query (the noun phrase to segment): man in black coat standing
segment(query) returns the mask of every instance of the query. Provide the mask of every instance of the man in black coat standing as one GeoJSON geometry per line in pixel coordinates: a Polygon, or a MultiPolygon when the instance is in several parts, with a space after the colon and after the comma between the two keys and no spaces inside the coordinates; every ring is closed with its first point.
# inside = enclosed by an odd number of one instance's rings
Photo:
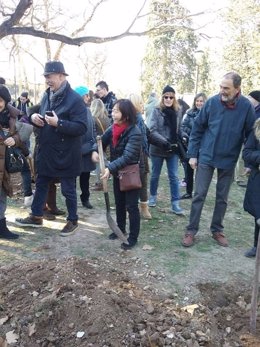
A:
{"type": "Polygon", "coordinates": [[[58,61],[51,61],[46,63],[44,73],[45,78],[48,88],[44,94],[39,109],[39,113],[34,113],[30,116],[30,120],[33,125],[39,128],[39,143],[36,158],[37,175],[35,196],[31,208],[31,213],[28,217],[16,219],[16,224],[20,226],[41,227],[43,223],[43,210],[46,200],[48,189],[48,184],[55,178],[59,178],[61,185],[61,191],[66,200],[66,204],[68,212],[67,223],[62,230],[60,236],[67,236],[73,233],[78,227],[77,202],[76,185],[76,177],[79,176],[81,169],[81,138],[87,129],[87,111],[83,100],[70,86],[66,79],[67,74],[62,63],[58,61]]]}

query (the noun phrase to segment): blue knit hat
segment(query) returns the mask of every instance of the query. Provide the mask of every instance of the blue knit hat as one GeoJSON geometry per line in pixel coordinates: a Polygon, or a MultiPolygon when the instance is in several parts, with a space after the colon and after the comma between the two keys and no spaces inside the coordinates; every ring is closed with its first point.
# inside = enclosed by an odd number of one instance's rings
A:
{"type": "Polygon", "coordinates": [[[87,87],[83,86],[79,86],[74,89],[81,97],[82,97],[87,94],[89,94],[89,89],[87,87]]]}

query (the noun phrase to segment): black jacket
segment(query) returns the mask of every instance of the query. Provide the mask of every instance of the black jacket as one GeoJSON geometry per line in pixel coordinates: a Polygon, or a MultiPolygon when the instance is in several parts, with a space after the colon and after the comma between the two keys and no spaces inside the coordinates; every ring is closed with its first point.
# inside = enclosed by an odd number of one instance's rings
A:
{"type": "Polygon", "coordinates": [[[199,113],[200,110],[198,109],[195,110],[191,109],[187,111],[187,112],[184,116],[181,123],[181,133],[182,137],[184,137],[188,139],[190,137],[191,131],[193,127],[195,118],[199,113]]]}
{"type": "Polygon", "coordinates": [[[95,124],[90,110],[87,107],[87,129],[86,133],[82,136],[82,149],[81,147],[82,155],[82,166],[81,168],[82,172],[89,172],[94,171],[96,167],[95,163],[91,160],[91,156],[94,149],[95,150],[96,137],[96,133],[95,124]]]}
{"type": "Polygon", "coordinates": [[[253,130],[249,136],[245,144],[243,151],[243,158],[248,165],[246,166],[251,168],[251,170],[247,185],[244,201],[244,209],[249,213],[255,217],[256,219],[260,218],[260,143],[260,139],[257,139],[253,130]]]}
{"type": "Polygon", "coordinates": [[[53,177],[75,177],[79,175],[81,171],[81,147],[82,135],[84,135],[87,129],[87,110],[83,100],[70,86],[66,81],[66,86],[60,91],[56,92],[50,102],[50,92],[49,87],[45,92],[39,108],[39,113],[44,117],[46,110],[54,110],[59,119],[58,123],[58,127],[51,126],[46,123],[43,128],[38,128],[38,147],[36,157],[36,162],[37,172],[39,175],[53,177]]]}
{"type": "Polygon", "coordinates": [[[108,146],[110,146],[110,162],[108,166],[109,171],[113,174],[115,174],[121,169],[128,165],[137,163],[139,162],[142,143],[142,139],[141,132],[136,125],[131,125],[125,130],[119,139],[118,143],[117,143],[116,147],[113,147],[112,142],[112,125],[107,129],[102,137],[102,142],[104,150],[108,146]]]}

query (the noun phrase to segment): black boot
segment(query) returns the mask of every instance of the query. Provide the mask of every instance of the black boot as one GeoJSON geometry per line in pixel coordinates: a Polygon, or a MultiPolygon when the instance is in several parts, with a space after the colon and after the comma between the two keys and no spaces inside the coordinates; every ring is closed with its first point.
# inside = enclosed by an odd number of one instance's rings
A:
{"type": "Polygon", "coordinates": [[[10,231],[9,230],[6,225],[6,220],[5,218],[0,220],[0,238],[10,240],[14,239],[18,239],[19,237],[20,236],[10,231]]]}
{"type": "Polygon", "coordinates": [[[83,207],[86,207],[88,209],[93,209],[93,207],[89,201],[89,200],[84,201],[86,202],[82,202],[83,207]]]}

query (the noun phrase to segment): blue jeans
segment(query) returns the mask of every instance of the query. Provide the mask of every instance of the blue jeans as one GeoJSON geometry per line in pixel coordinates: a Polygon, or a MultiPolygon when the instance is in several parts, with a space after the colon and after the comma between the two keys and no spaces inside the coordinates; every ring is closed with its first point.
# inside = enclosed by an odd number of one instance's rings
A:
{"type": "Polygon", "coordinates": [[[170,186],[171,198],[171,202],[178,200],[179,200],[179,192],[178,169],[178,156],[174,154],[170,157],[166,157],[152,156],[151,155],[152,169],[150,181],[150,195],[152,196],[156,196],[159,182],[159,179],[164,160],[166,161],[170,186]]]}
{"type": "MultiPolygon", "coordinates": [[[[62,195],[65,197],[68,214],[67,220],[74,221],[78,220],[77,209],[77,205],[76,182],[76,177],[66,177],[64,178],[60,178],[61,188],[62,195]]],[[[53,181],[54,177],[42,176],[38,175],[36,181],[36,188],[34,197],[33,202],[31,207],[32,215],[37,216],[43,216],[43,209],[45,205],[49,186],[48,187],[49,182],[53,181]]]]}

